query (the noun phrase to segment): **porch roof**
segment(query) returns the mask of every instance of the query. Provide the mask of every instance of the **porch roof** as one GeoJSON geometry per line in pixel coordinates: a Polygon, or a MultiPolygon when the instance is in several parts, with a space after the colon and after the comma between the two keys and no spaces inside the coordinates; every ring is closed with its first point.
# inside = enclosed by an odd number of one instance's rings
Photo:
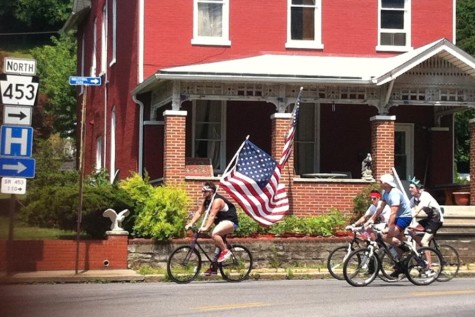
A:
{"type": "Polygon", "coordinates": [[[160,81],[171,80],[226,81],[241,82],[262,82],[344,84],[368,85],[377,86],[388,83],[426,60],[437,55],[448,61],[468,74],[475,77],[475,58],[464,52],[446,39],[440,39],[406,53],[390,57],[367,57],[296,55],[276,54],[267,54],[245,58],[161,69],[147,79],[134,90],[133,94],[141,93],[152,90],[160,81]]]}

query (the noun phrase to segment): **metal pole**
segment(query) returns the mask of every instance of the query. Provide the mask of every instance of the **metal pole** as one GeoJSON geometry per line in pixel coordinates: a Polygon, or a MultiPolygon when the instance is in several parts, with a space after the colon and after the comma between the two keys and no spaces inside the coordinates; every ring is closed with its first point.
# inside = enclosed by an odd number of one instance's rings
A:
{"type": "Polygon", "coordinates": [[[82,104],[81,111],[81,121],[80,126],[81,132],[80,136],[79,167],[79,201],[77,215],[76,241],[76,258],[75,273],[78,274],[79,268],[79,262],[80,240],[80,236],[82,216],[83,199],[84,181],[84,152],[85,154],[84,147],[85,143],[86,127],[85,123],[86,117],[86,108],[87,88],[86,84],[83,94],[82,104]]]}
{"type": "Polygon", "coordinates": [[[8,240],[11,241],[13,240],[14,236],[14,229],[15,211],[15,205],[16,207],[15,201],[16,203],[15,195],[13,194],[10,195],[9,215],[9,229],[8,240]]]}

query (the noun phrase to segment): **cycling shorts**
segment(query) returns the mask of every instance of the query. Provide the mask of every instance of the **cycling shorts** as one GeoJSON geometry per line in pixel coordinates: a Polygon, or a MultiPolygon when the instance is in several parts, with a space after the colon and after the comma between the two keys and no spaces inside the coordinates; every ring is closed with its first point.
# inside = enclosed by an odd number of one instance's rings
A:
{"type": "Polygon", "coordinates": [[[413,217],[399,217],[397,218],[396,219],[396,223],[395,223],[397,227],[398,227],[400,232],[403,232],[405,228],[406,228],[411,224],[412,218],[413,217]]]}
{"type": "Polygon", "coordinates": [[[443,223],[439,221],[435,221],[432,219],[431,219],[426,218],[421,220],[418,222],[423,228],[424,226],[424,232],[425,232],[429,234],[436,234],[437,231],[442,227],[443,223]]]}

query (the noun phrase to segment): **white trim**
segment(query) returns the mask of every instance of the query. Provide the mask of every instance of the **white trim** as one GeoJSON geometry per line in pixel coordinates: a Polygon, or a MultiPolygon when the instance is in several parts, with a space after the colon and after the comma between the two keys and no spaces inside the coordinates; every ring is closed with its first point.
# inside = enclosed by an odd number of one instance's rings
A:
{"type": "Polygon", "coordinates": [[[163,116],[187,116],[187,111],[179,110],[166,110],[163,112],[163,116]]]}
{"type": "Polygon", "coordinates": [[[375,115],[377,116],[370,117],[370,121],[394,121],[396,120],[396,116],[394,115],[390,116],[380,115],[375,115]]]}
{"type": "Polygon", "coordinates": [[[110,180],[111,184],[114,181],[116,169],[116,164],[115,159],[116,161],[116,117],[115,106],[113,106],[111,116],[110,140],[110,160],[109,164],[110,168],[109,167],[110,180]]]}
{"type": "Polygon", "coordinates": [[[95,18],[93,23],[93,41],[92,56],[90,72],[90,76],[94,77],[96,76],[97,60],[96,62],[97,56],[96,57],[97,43],[97,18],[95,18]]]}
{"type": "Polygon", "coordinates": [[[106,0],[102,8],[101,34],[101,57],[100,74],[106,74],[107,70],[108,38],[108,34],[107,30],[108,26],[108,11],[107,2],[106,0]]]}
{"type": "Polygon", "coordinates": [[[113,66],[116,62],[117,44],[117,0],[112,0],[112,56],[111,60],[109,64],[109,67],[113,66]]]}
{"type": "Polygon", "coordinates": [[[275,113],[270,116],[271,119],[285,119],[292,118],[292,113],[275,113]]]}

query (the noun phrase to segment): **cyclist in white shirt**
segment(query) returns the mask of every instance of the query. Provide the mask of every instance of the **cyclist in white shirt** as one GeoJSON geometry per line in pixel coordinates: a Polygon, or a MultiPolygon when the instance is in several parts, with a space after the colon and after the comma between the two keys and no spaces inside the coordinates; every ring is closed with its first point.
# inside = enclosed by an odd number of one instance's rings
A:
{"type": "MultiPolygon", "coordinates": [[[[356,227],[361,225],[368,221],[371,216],[375,213],[377,209],[381,204],[381,193],[375,189],[370,192],[371,203],[364,215],[363,215],[354,223],[349,227],[356,227]]],[[[391,211],[390,206],[386,205],[380,215],[376,221],[376,226],[381,230],[385,229],[387,225],[391,211]]],[[[375,234],[371,228],[367,228],[366,231],[369,236],[372,240],[375,240],[375,234]]]]}
{"type": "Polygon", "coordinates": [[[413,235],[414,239],[424,247],[428,247],[431,240],[438,230],[442,227],[444,220],[443,214],[440,206],[433,196],[423,189],[423,184],[414,177],[410,182],[409,189],[412,196],[410,202],[413,209],[413,217],[415,217],[423,211],[426,217],[418,221],[416,226],[408,228],[411,231],[425,231],[424,235],[421,240],[420,236],[413,235]]]}

